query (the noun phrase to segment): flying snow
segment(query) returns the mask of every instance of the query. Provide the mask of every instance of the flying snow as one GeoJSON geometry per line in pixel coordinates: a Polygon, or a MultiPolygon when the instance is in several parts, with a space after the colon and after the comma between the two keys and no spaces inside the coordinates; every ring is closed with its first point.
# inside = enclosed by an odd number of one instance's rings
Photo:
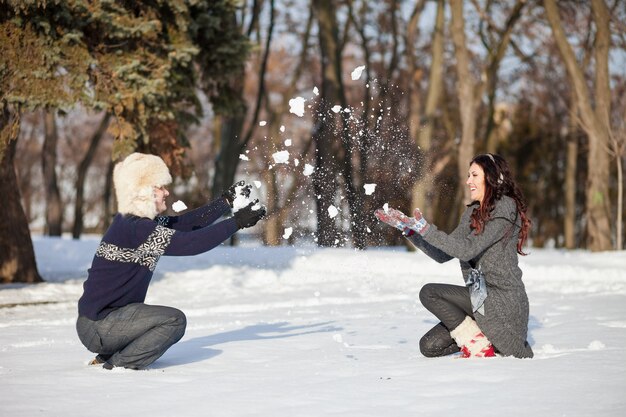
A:
{"type": "Polygon", "coordinates": [[[319,95],[319,91],[317,87],[314,87],[313,89],[313,93],[317,96],[319,95]]]}
{"type": "Polygon", "coordinates": [[[313,174],[315,168],[311,165],[309,164],[305,164],[304,170],[303,173],[305,176],[309,176],[312,174],[313,174]]]}
{"type": "Polygon", "coordinates": [[[330,205],[328,209],[328,213],[330,218],[332,218],[336,217],[339,212],[337,208],[333,205],[330,205]]]}
{"type": "Polygon", "coordinates": [[[305,99],[302,97],[295,97],[297,98],[290,99],[289,102],[290,109],[290,113],[293,113],[300,117],[303,117],[304,113],[304,105],[305,99]]]}
{"type": "Polygon", "coordinates": [[[356,80],[360,79],[361,76],[363,71],[365,68],[365,66],[358,66],[353,70],[351,74],[351,78],[352,80],[356,80]]]}
{"type": "Polygon", "coordinates": [[[290,147],[292,144],[292,140],[290,139],[286,139],[284,142],[285,146],[290,147]]]}
{"type": "Polygon", "coordinates": [[[259,123],[259,127],[260,125],[261,127],[266,125],[268,123],[265,121],[260,121],[259,123]]]}
{"type": "Polygon", "coordinates": [[[281,151],[274,153],[272,156],[276,164],[284,163],[288,163],[289,157],[289,152],[287,151],[281,151]]]}
{"type": "Polygon", "coordinates": [[[240,154],[239,157],[239,159],[246,161],[249,161],[249,159],[246,155],[242,154],[240,154]]]}
{"type": "Polygon", "coordinates": [[[183,201],[179,200],[172,204],[172,208],[175,212],[179,212],[184,210],[188,208],[187,207],[185,203],[183,201]]]}
{"type": "Polygon", "coordinates": [[[293,229],[292,227],[289,227],[284,229],[283,239],[290,239],[288,238],[292,235],[293,229]]]}
{"type": "Polygon", "coordinates": [[[378,184],[364,184],[364,187],[366,195],[372,195],[374,192],[377,185],[378,184]]]}
{"type": "Polygon", "coordinates": [[[336,113],[339,113],[341,111],[341,107],[340,105],[337,105],[333,106],[331,110],[336,113]]]}

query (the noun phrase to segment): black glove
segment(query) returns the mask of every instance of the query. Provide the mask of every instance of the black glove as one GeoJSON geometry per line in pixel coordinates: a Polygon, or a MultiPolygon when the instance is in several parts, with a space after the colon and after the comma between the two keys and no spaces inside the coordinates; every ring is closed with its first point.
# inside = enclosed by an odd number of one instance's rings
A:
{"type": "Polygon", "coordinates": [[[264,217],[266,213],[266,207],[261,205],[257,210],[252,207],[259,203],[257,199],[246,206],[234,213],[235,220],[238,227],[240,229],[251,227],[264,217]]]}
{"type": "Polygon", "coordinates": [[[224,197],[232,209],[233,203],[237,196],[241,195],[248,198],[250,194],[252,185],[248,184],[247,186],[243,180],[234,184],[227,190],[222,193],[222,197],[224,197]],[[237,194],[237,187],[242,187],[237,194]]]}

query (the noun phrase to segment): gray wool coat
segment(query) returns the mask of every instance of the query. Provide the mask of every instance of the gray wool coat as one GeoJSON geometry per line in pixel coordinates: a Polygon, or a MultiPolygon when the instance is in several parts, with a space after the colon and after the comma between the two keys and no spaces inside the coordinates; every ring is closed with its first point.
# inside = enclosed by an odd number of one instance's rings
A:
{"type": "Polygon", "coordinates": [[[408,238],[420,249],[435,261],[442,263],[454,258],[459,259],[463,276],[467,276],[471,265],[480,266],[485,276],[488,295],[484,304],[484,316],[477,311],[474,315],[478,326],[501,354],[521,358],[533,358],[533,352],[527,341],[529,310],[528,299],[522,279],[522,272],[518,265],[517,243],[521,222],[514,199],[504,195],[496,204],[491,214],[490,220],[486,222],[483,232],[477,235],[470,227],[470,217],[478,202],[471,203],[464,212],[456,229],[450,234],[444,233],[431,223],[424,235],[415,234],[408,238]]]}

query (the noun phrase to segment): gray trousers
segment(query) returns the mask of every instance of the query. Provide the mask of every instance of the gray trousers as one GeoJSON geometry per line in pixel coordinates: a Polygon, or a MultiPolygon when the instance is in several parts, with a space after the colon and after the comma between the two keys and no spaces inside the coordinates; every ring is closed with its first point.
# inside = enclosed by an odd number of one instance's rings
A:
{"type": "Polygon", "coordinates": [[[429,283],[425,285],[421,290],[419,296],[423,306],[437,317],[441,321],[427,332],[420,340],[420,350],[423,355],[427,357],[436,357],[448,355],[460,351],[459,347],[450,335],[450,331],[455,329],[467,316],[474,318],[472,311],[472,307],[468,287],[446,284],[429,283]]]}
{"type": "Polygon", "coordinates": [[[141,369],[146,367],[163,355],[167,349],[180,340],[184,334],[186,326],[186,318],[183,312],[172,307],[148,305],[141,303],[134,303],[113,311],[101,320],[94,321],[80,315],[76,324],[78,336],[85,347],[92,352],[96,353],[110,365],[134,369],[141,369]]]}

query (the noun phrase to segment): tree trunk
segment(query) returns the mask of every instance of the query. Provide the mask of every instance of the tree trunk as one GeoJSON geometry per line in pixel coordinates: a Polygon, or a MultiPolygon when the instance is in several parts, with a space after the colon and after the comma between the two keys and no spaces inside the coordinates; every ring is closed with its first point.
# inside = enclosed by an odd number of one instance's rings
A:
{"type": "MultiPolygon", "coordinates": [[[[466,177],[469,165],[474,153],[476,128],[476,102],[474,95],[475,83],[470,68],[471,62],[466,42],[463,8],[463,0],[451,0],[451,27],[452,37],[455,48],[455,52],[457,76],[457,86],[461,119],[462,131],[461,140],[458,149],[458,158],[457,162],[459,178],[460,180],[466,177]]],[[[469,187],[464,187],[461,180],[459,187],[462,192],[462,199],[464,203],[469,203],[469,187]]]]}
{"type": "Polygon", "coordinates": [[[573,250],[576,246],[576,201],[575,197],[576,193],[576,185],[577,163],[578,145],[575,134],[572,132],[567,142],[567,149],[565,179],[565,211],[564,222],[565,248],[573,250]]]}
{"type": "Polygon", "coordinates": [[[596,81],[595,97],[592,97],[586,83],[584,72],[578,65],[575,55],[564,32],[555,0],[544,0],[544,7],[557,45],[566,67],[570,79],[573,85],[579,110],[581,127],[587,132],[589,144],[586,207],[587,233],[587,247],[593,251],[611,250],[611,237],[609,201],[609,143],[610,129],[608,116],[609,112],[610,94],[608,83],[608,58],[610,35],[605,25],[610,19],[606,5],[600,0],[592,0],[592,8],[597,32],[595,45],[596,81]],[[596,102],[595,111],[591,103],[596,102]]]}
{"type": "Polygon", "coordinates": [[[435,177],[432,171],[433,166],[432,135],[436,113],[442,95],[443,85],[444,59],[444,38],[443,34],[445,29],[445,5],[444,0],[437,0],[437,8],[436,21],[433,33],[432,54],[427,95],[423,118],[423,122],[413,117],[412,124],[416,124],[420,128],[413,137],[421,152],[421,174],[413,186],[412,199],[412,208],[419,207],[427,218],[433,219],[432,204],[432,189],[435,177]]]}
{"type": "Polygon", "coordinates": [[[46,200],[46,233],[50,236],[61,236],[62,232],[63,212],[63,205],[61,199],[57,181],[56,169],[57,163],[57,152],[58,134],[54,110],[50,110],[44,112],[44,120],[45,134],[42,152],[42,167],[46,200]]]}
{"type": "MultiPolygon", "coordinates": [[[[0,283],[34,283],[43,281],[37,269],[34,251],[27,220],[21,203],[21,198],[14,166],[17,138],[8,142],[4,151],[0,165],[0,195],[4,196],[3,214],[0,218],[0,283]]],[[[1,132],[12,121],[8,109],[1,114],[0,127],[1,132]]]]}
{"type": "Polygon", "coordinates": [[[92,136],[88,150],[78,167],[76,185],[76,196],[74,216],[74,222],[72,234],[74,239],[79,239],[83,229],[83,217],[84,195],[84,186],[88,170],[92,162],[101,139],[107,128],[111,116],[110,113],[106,113],[96,131],[92,136]]]}
{"type": "MultiPolygon", "coordinates": [[[[103,197],[103,216],[102,229],[103,231],[107,230],[111,223],[113,213],[111,209],[112,205],[111,200],[112,200],[113,182],[113,176],[114,164],[113,160],[109,160],[107,170],[104,190],[103,197]]],[[[113,212],[117,212],[116,208],[113,212]]]]}
{"type": "Polygon", "coordinates": [[[315,112],[312,132],[312,136],[316,146],[316,167],[313,177],[313,184],[316,195],[317,227],[317,245],[322,246],[336,246],[340,238],[340,233],[334,218],[329,215],[329,208],[335,204],[335,198],[338,186],[337,177],[340,171],[339,157],[339,143],[340,139],[335,131],[337,117],[330,109],[333,104],[339,101],[340,80],[337,76],[333,61],[338,59],[338,45],[337,24],[333,6],[329,0],[314,0],[313,4],[319,27],[319,37],[321,56],[322,81],[320,103],[315,112]]]}

